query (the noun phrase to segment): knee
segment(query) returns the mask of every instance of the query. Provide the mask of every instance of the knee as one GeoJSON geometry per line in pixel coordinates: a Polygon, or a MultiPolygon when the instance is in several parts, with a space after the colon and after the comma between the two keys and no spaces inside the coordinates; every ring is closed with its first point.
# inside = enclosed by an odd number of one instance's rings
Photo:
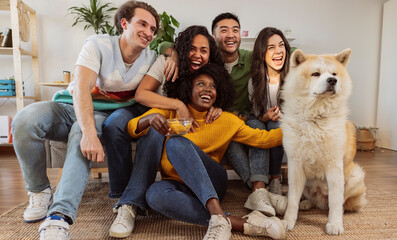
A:
{"type": "Polygon", "coordinates": [[[127,128],[128,122],[133,118],[126,112],[121,110],[123,110],[124,109],[119,109],[112,113],[104,122],[102,127],[103,129],[103,133],[108,136],[112,136],[115,133],[123,133],[123,132],[127,134],[127,128]]]}
{"type": "Polygon", "coordinates": [[[266,124],[259,120],[260,119],[254,118],[252,119],[250,119],[246,121],[246,125],[250,126],[252,128],[264,129],[266,128],[266,124]]]}
{"type": "Polygon", "coordinates": [[[38,130],[40,125],[46,117],[46,113],[52,112],[51,102],[37,102],[39,103],[34,103],[27,106],[17,113],[13,120],[11,125],[12,129],[13,138],[23,138],[29,132],[33,130],[38,130]]]}
{"type": "Polygon", "coordinates": [[[146,201],[149,206],[153,209],[158,210],[161,208],[162,203],[164,200],[161,193],[159,192],[159,188],[157,185],[159,184],[153,183],[146,192],[146,201]]]}
{"type": "Polygon", "coordinates": [[[267,124],[267,130],[269,130],[279,128],[280,124],[280,122],[278,121],[269,121],[267,124]]]}
{"type": "Polygon", "coordinates": [[[180,150],[184,143],[186,143],[186,141],[187,139],[183,137],[177,136],[178,137],[173,137],[169,139],[166,143],[166,149],[167,153],[169,153],[180,150]]]}

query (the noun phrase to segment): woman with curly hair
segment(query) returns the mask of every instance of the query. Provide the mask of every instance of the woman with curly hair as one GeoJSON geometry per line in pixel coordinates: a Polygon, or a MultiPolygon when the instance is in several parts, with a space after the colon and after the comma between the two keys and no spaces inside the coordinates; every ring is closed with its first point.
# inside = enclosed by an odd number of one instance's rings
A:
{"type": "MultiPolygon", "coordinates": [[[[178,57],[179,65],[179,78],[174,82],[170,81],[166,83],[166,77],[163,71],[166,60],[165,56],[159,56],[140,83],[135,94],[135,100],[146,107],[154,107],[169,110],[174,110],[180,118],[190,118],[191,114],[183,101],[174,98],[172,89],[179,89],[179,84],[183,82],[183,78],[205,65],[210,61],[223,67],[223,61],[212,37],[208,32],[206,28],[202,26],[191,26],[179,34],[174,47],[176,51],[172,57],[178,57]],[[170,94],[168,97],[163,96],[162,86],[165,83],[166,92],[170,94]]],[[[119,213],[110,228],[109,233],[111,237],[127,237],[132,233],[137,214],[137,210],[147,211],[147,204],[145,200],[145,193],[149,186],[155,181],[164,141],[164,136],[151,129],[148,134],[139,139],[136,144],[137,149],[133,167],[130,159],[124,158],[108,162],[110,183],[111,189],[117,189],[118,195],[113,197],[121,197],[113,209],[119,213]]],[[[206,121],[210,123],[221,114],[222,110],[219,108],[212,108],[212,114],[208,114],[206,121]]],[[[197,122],[194,122],[194,126],[198,126],[197,122]]],[[[127,151],[125,148],[118,151],[127,151]]]]}
{"type": "MultiPolygon", "coordinates": [[[[281,31],[272,27],[265,27],[259,34],[254,44],[252,65],[251,72],[251,78],[248,83],[248,90],[254,116],[250,116],[246,121],[246,124],[254,128],[269,130],[279,128],[279,120],[281,116],[280,105],[281,101],[280,96],[280,90],[283,84],[289,69],[290,47],[285,37],[281,31]]],[[[282,196],[281,173],[281,165],[284,152],[282,146],[278,146],[268,149],[261,149],[240,144],[242,156],[239,156],[239,164],[233,164],[237,173],[247,180],[247,185],[251,187],[252,191],[244,205],[248,209],[260,211],[269,216],[274,216],[275,214],[284,215],[287,204],[287,197],[282,196]],[[268,185],[269,190],[265,189],[268,185]]]]}
{"type": "MultiPolygon", "coordinates": [[[[208,226],[207,232],[204,239],[229,239],[231,235],[231,230],[240,231],[248,235],[261,236],[269,236],[275,239],[282,239],[286,237],[286,225],[276,217],[267,217],[256,210],[243,217],[236,217],[224,212],[220,205],[220,200],[224,197],[227,187],[227,177],[226,170],[219,163],[223,157],[228,145],[231,141],[240,142],[252,146],[263,148],[269,148],[279,146],[282,141],[282,134],[280,128],[270,131],[255,129],[248,126],[234,114],[223,111],[218,119],[210,124],[206,124],[204,118],[211,107],[216,107],[226,111],[232,103],[234,92],[230,76],[224,67],[214,64],[207,64],[187,77],[183,77],[178,89],[174,89],[171,93],[187,106],[192,116],[199,124],[195,131],[179,136],[167,137],[160,165],[162,176],[162,180],[152,184],[146,193],[146,201],[151,208],[167,217],[186,222],[208,226]]],[[[171,132],[167,119],[178,117],[177,111],[153,108],[141,116],[133,119],[128,124],[127,130],[134,139],[144,135],[152,128],[166,136],[171,132]]]]}
{"type": "MultiPolygon", "coordinates": [[[[177,81],[166,81],[166,77],[163,70],[165,66],[166,56],[160,55],[140,84],[135,95],[135,100],[146,106],[177,111],[178,115],[183,118],[189,118],[190,114],[186,106],[172,94],[172,89],[178,88],[181,81],[180,79],[185,77],[194,71],[200,68],[209,62],[223,66],[223,60],[213,38],[209,33],[206,27],[195,25],[187,28],[183,31],[179,33],[170,55],[177,54],[179,66],[178,68],[179,74],[177,81]],[[163,89],[167,96],[163,96],[163,89]],[[163,84],[164,88],[161,87],[163,84]]],[[[211,122],[219,116],[220,112],[212,108],[207,119],[207,123],[211,122]]]]}

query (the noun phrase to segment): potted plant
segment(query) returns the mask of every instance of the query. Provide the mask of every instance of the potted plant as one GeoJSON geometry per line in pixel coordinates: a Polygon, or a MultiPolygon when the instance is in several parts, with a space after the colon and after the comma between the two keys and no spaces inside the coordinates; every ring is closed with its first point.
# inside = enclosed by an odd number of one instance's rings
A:
{"type": "Polygon", "coordinates": [[[160,22],[158,31],[156,36],[150,44],[150,48],[158,53],[158,48],[159,44],[165,41],[174,43],[175,30],[175,26],[177,28],[179,27],[179,23],[172,15],[168,15],[165,11],[161,14],[159,14],[160,18],[160,22]]]}
{"type": "Polygon", "coordinates": [[[93,28],[96,34],[102,33],[103,34],[116,35],[116,32],[114,28],[107,20],[111,17],[111,13],[118,8],[111,7],[111,3],[106,3],[102,5],[99,0],[90,0],[90,5],[88,6],[84,5],[84,3],[82,7],[73,6],[68,9],[71,14],[76,16],[74,18],[75,22],[71,25],[74,26],[79,23],[85,23],[84,30],[91,28],[93,28]]]}

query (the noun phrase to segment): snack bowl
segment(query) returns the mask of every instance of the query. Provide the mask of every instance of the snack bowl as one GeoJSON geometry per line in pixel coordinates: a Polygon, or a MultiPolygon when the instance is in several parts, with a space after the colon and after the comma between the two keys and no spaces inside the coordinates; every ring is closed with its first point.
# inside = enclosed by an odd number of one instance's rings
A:
{"type": "Polygon", "coordinates": [[[173,136],[179,136],[183,135],[187,133],[191,127],[192,123],[192,119],[190,118],[174,118],[172,119],[167,119],[169,125],[171,129],[171,131],[168,136],[172,137],[173,136]]]}

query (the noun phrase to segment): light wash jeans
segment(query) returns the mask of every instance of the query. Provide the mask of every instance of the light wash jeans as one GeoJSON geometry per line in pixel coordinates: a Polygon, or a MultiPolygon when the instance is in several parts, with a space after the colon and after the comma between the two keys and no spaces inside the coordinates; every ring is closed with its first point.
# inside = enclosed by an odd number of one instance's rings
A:
{"type": "MultiPolygon", "coordinates": [[[[132,159],[132,154],[131,141],[137,141],[133,140],[127,131],[128,122],[132,119],[141,115],[146,112],[149,108],[137,103],[131,106],[115,110],[106,120],[103,125],[103,139],[106,139],[105,144],[108,162],[108,166],[110,190],[109,198],[119,198],[123,193],[130,179],[133,164],[132,159]]],[[[162,147],[159,147],[158,159],[160,159],[162,147]]],[[[151,151],[146,148],[143,150],[148,153],[151,151]]],[[[136,151],[142,150],[138,146],[136,151]]],[[[146,144],[138,144],[141,146],[146,144]]],[[[157,148],[157,146],[153,146],[153,148],[157,148]]],[[[142,154],[136,154],[141,156],[142,154]]]]}
{"type": "MultiPolygon", "coordinates": [[[[16,115],[12,125],[12,131],[15,151],[20,164],[25,181],[27,190],[33,192],[40,192],[50,186],[46,173],[46,156],[44,143],[46,139],[60,141],[67,141],[67,152],[61,179],[56,190],[54,197],[54,201],[49,210],[48,215],[54,212],[59,212],[71,218],[74,223],[76,216],[77,210],[83,194],[90,172],[92,162],[86,159],[81,153],[80,144],[82,133],[79,125],[76,119],[75,113],[72,105],[54,102],[39,102],[28,105],[16,115]]],[[[100,140],[102,133],[102,125],[109,113],[94,111],[95,126],[100,140]]]]}
{"type": "Polygon", "coordinates": [[[225,195],[227,188],[227,177],[226,170],[218,163],[201,150],[201,149],[188,139],[183,137],[171,137],[166,143],[166,152],[169,160],[183,181],[184,183],[173,180],[164,180],[153,183],[146,193],[146,200],[150,207],[156,211],[170,218],[191,223],[203,225],[208,225],[210,214],[206,208],[206,204],[209,199],[214,198],[221,200],[225,195]]]}
{"type": "MultiPolygon", "coordinates": [[[[269,149],[263,149],[249,146],[236,142],[231,141],[226,151],[225,157],[242,180],[251,189],[253,181],[254,182],[260,181],[269,184],[269,176],[281,175],[281,165],[284,151],[282,146],[269,149]]],[[[255,128],[269,130],[279,128],[280,122],[268,121],[270,122],[265,123],[250,115],[246,121],[246,125],[255,128]]]]}

